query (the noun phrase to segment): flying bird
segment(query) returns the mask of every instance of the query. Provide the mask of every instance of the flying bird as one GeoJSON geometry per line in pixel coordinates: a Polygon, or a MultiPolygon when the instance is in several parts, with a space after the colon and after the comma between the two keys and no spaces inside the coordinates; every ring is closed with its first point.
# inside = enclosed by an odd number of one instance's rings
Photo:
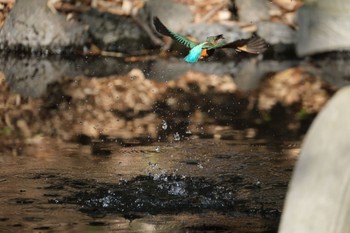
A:
{"type": "Polygon", "coordinates": [[[268,46],[266,42],[262,39],[256,36],[249,39],[242,39],[227,43],[223,41],[224,37],[223,34],[212,36],[207,37],[204,42],[195,42],[187,38],[169,30],[160,20],[158,17],[154,17],[153,22],[156,29],[162,35],[170,37],[174,40],[179,42],[190,49],[189,53],[184,59],[186,62],[193,63],[197,62],[199,58],[200,59],[210,56],[214,53],[215,49],[224,48],[232,48],[239,52],[244,52],[254,54],[258,54],[262,53],[266,50],[268,46]]]}

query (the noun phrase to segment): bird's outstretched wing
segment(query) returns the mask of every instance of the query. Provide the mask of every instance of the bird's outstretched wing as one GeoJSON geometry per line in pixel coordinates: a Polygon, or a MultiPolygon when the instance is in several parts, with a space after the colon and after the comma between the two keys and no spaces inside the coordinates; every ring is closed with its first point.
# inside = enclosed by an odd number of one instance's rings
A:
{"type": "Polygon", "coordinates": [[[260,38],[255,36],[248,39],[243,39],[237,40],[229,43],[223,44],[225,43],[219,43],[210,49],[221,48],[233,48],[236,50],[241,52],[241,51],[254,54],[259,54],[265,52],[268,47],[268,45],[264,40],[260,38]]]}
{"type": "Polygon", "coordinates": [[[198,43],[194,42],[182,36],[171,31],[162,23],[158,17],[154,17],[153,20],[154,25],[156,29],[159,33],[163,35],[168,36],[186,46],[187,47],[192,49],[194,47],[200,43],[198,43]]]}

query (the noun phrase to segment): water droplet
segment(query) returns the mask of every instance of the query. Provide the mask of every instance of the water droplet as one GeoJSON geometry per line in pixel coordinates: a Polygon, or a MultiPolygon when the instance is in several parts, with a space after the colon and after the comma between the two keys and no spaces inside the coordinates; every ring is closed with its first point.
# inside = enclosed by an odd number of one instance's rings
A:
{"type": "Polygon", "coordinates": [[[158,163],[155,163],[149,162],[149,166],[152,170],[156,169],[156,168],[158,165],[158,163]]]}
{"type": "Polygon", "coordinates": [[[177,131],[174,135],[174,139],[175,141],[179,141],[181,139],[179,134],[177,131]]]}
{"type": "Polygon", "coordinates": [[[255,186],[260,187],[261,185],[261,181],[259,180],[257,180],[255,184],[255,186]]]}
{"type": "Polygon", "coordinates": [[[158,154],[160,151],[160,146],[157,146],[155,149],[155,150],[158,154]]]}
{"type": "Polygon", "coordinates": [[[162,123],[162,129],[165,130],[166,130],[168,126],[166,121],[163,120],[162,123]]]}

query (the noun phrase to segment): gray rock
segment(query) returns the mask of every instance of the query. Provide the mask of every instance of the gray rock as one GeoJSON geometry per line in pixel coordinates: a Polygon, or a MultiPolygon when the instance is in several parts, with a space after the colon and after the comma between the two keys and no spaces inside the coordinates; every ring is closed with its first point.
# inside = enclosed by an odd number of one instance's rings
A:
{"type": "Polygon", "coordinates": [[[331,1],[327,0],[310,0],[305,2],[305,5],[298,11],[298,23],[299,27],[297,43],[297,53],[299,56],[312,55],[312,54],[330,51],[335,51],[350,50],[350,23],[349,19],[350,15],[350,1],[346,0],[335,0],[331,1]]]}
{"type": "Polygon", "coordinates": [[[86,43],[87,39],[86,27],[74,21],[67,21],[64,16],[52,13],[47,6],[47,0],[18,0],[9,15],[0,33],[0,47],[4,50],[17,50],[17,49],[33,51],[40,51],[54,53],[59,53],[68,47],[81,47],[86,43]]]}
{"type": "Polygon", "coordinates": [[[345,87],[339,91],[329,102],[319,114],[308,131],[303,143],[302,150],[294,172],[287,196],[280,226],[279,233],[299,233],[303,232],[312,233],[345,233],[350,232],[350,197],[349,193],[350,183],[350,172],[349,168],[350,160],[350,123],[349,119],[350,111],[349,105],[350,93],[350,87],[345,87]]]}
{"type": "Polygon", "coordinates": [[[268,4],[269,4],[269,1],[255,0],[235,0],[236,5],[238,12],[239,20],[244,22],[251,23],[255,23],[261,21],[270,19],[268,4]]]}
{"type": "Polygon", "coordinates": [[[98,47],[104,50],[126,52],[133,52],[152,47],[151,46],[151,42],[145,31],[141,29],[137,23],[131,18],[126,16],[112,14],[107,12],[100,12],[94,9],[92,9],[81,16],[82,21],[89,26],[89,33],[94,43],[98,45],[98,47]]]}
{"type": "Polygon", "coordinates": [[[204,41],[208,36],[223,34],[227,42],[236,41],[234,40],[245,38],[249,38],[251,35],[251,33],[244,32],[237,26],[231,25],[215,24],[211,24],[202,23],[198,24],[192,25],[188,27],[182,32],[184,35],[193,37],[200,41],[204,41]]]}
{"type": "Polygon", "coordinates": [[[286,25],[281,23],[275,22],[260,22],[258,23],[257,24],[257,34],[261,37],[265,39],[268,43],[273,45],[280,44],[294,44],[296,40],[296,32],[292,29],[286,25]]]}
{"type": "Polygon", "coordinates": [[[162,21],[168,28],[175,32],[179,32],[186,27],[191,24],[193,18],[193,14],[191,10],[186,6],[182,4],[176,2],[172,0],[148,0],[145,5],[144,12],[149,16],[151,20],[154,16],[158,16],[162,21]]]}

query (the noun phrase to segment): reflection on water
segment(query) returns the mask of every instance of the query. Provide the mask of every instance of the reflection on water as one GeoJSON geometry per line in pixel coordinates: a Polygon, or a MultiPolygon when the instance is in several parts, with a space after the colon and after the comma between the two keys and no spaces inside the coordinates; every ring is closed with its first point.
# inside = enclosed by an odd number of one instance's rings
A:
{"type": "Polygon", "coordinates": [[[52,56],[48,57],[23,56],[23,57],[8,55],[0,57],[0,71],[4,72],[7,81],[13,90],[25,97],[38,97],[44,95],[48,84],[59,81],[65,77],[88,76],[107,76],[113,74],[125,74],[135,67],[142,68],[148,64],[140,65],[141,64],[133,63],[127,64],[118,59],[107,57],[102,58],[98,57],[89,57],[81,56],[65,58],[52,56]]]}
{"type": "Polygon", "coordinates": [[[106,57],[89,57],[81,56],[65,58],[52,56],[48,57],[23,56],[23,57],[8,55],[0,55],[0,71],[4,72],[7,81],[12,89],[24,97],[40,97],[46,93],[47,86],[51,83],[58,82],[65,77],[87,76],[88,77],[104,77],[115,74],[119,75],[123,75],[129,72],[134,68],[142,70],[147,78],[163,82],[176,79],[190,70],[199,71],[204,73],[221,75],[228,74],[236,77],[238,85],[245,89],[249,89],[256,88],[259,81],[265,74],[282,70],[297,65],[298,61],[260,61],[255,58],[238,61],[238,60],[223,62],[202,62],[192,65],[181,62],[176,58],[165,60],[147,60],[140,62],[127,62],[120,58],[106,57]]]}
{"type": "Polygon", "coordinates": [[[122,232],[276,232],[282,205],[296,155],[299,151],[299,141],[284,142],[261,139],[225,140],[191,138],[187,140],[153,144],[144,146],[122,147],[117,144],[109,144],[108,149],[112,152],[108,155],[93,155],[91,145],[59,144],[47,141],[34,147],[29,147],[24,152],[25,156],[13,156],[1,155],[0,160],[1,168],[0,175],[0,200],[2,207],[0,214],[0,230],[8,232],[38,232],[42,231],[69,232],[84,232],[88,231],[105,232],[117,231],[122,232]]]}
{"type": "Polygon", "coordinates": [[[340,53],[334,57],[326,56],[306,61],[294,59],[288,60],[260,60],[256,58],[241,59],[237,58],[233,60],[216,62],[218,61],[199,62],[193,65],[185,63],[179,58],[172,58],[165,60],[146,60],[139,62],[129,62],[125,59],[109,57],[88,57],[84,56],[68,57],[38,57],[32,56],[28,57],[24,57],[0,54],[0,71],[4,73],[7,80],[13,90],[25,97],[29,96],[38,97],[45,94],[47,86],[51,83],[60,81],[64,77],[88,76],[89,77],[104,77],[115,74],[120,75],[126,74],[134,68],[142,70],[147,78],[156,80],[162,82],[175,79],[184,74],[189,70],[199,71],[204,73],[221,75],[228,74],[234,77],[237,84],[240,89],[247,90],[253,89],[258,86],[260,79],[271,73],[280,71],[292,67],[299,66],[331,83],[338,87],[343,86],[349,83],[350,66],[348,65],[349,61],[349,57],[340,53]]]}

